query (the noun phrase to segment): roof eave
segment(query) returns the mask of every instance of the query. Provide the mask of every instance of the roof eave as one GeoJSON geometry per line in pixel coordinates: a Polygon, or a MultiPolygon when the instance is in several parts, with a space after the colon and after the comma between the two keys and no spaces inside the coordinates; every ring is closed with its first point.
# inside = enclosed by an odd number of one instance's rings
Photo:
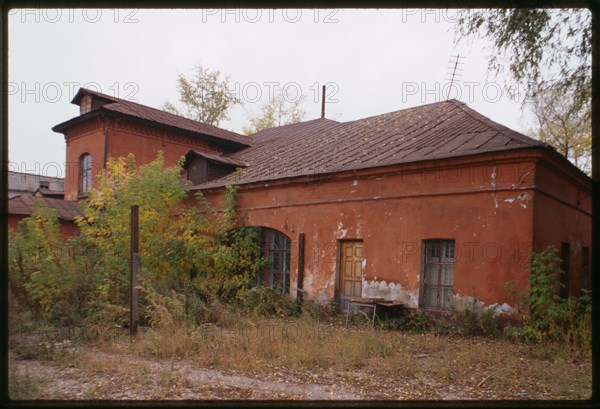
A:
{"type": "Polygon", "coordinates": [[[80,88],[73,98],[70,102],[75,105],[80,105],[81,100],[84,96],[91,95],[95,97],[106,101],[117,102],[120,98],[115,98],[104,94],[83,88],[80,88]]]}
{"type": "Polygon", "coordinates": [[[51,128],[53,132],[63,133],[71,127],[79,124],[88,120],[99,116],[106,113],[101,111],[103,110],[101,108],[70,119],[64,122],[58,124],[51,128]]]}
{"type": "Polygon", "coordinates": [[[56,125],[52,129],[54,132],[63,133],[71,127],[98,116],[111,116],[121,118],[126,118],[132,121],[177,132],[178,133],[193,137],[206,139],[211,142],[217,142],[223,145],[233,148],[242,149],[250,147],[251,145],[214,136],[191,131],[174,126],[165,124],[141,118],[121,112],[117,112],[100,107],[99,108],[56,125]]]}

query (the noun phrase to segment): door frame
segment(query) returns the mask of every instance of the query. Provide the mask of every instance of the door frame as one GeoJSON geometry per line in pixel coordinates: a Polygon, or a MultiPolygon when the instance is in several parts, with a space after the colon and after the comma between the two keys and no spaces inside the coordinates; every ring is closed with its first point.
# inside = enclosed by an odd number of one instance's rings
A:
{"type": "MultiPolygon", "coordinates": [[[[342,275],[341,273],[343,261],[342,258],[343,257],[342,250],[342,243],[351,242],[358,242],[362,243],[362,260],[364,260],[364,250],[365,252],[364,240],[360,238],[345,238],[341,239],[337,239],[337,257],[336,255],[337,262],[335,286],[335,295],[334,293],[335,300],[338,304],[338,309],[342,312],[344,312],[343,308],[342,293],[341,285],[342,275]]],[[[362,292],[362,281],[361,283],[361,294],[362,292]]]]}

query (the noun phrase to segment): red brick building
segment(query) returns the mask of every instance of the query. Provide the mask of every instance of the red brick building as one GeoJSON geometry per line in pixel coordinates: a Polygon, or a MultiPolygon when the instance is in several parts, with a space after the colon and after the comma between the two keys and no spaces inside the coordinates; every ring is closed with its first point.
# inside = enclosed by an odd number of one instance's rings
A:
{"type": "Polygon", "coordinates": [[[265,252],[273,262],[259,279],[295,296],[302,291],[305,298],[346,300],[358,296],[400,300],[412,306],[445,309],[476,297],[486,305],[511,303],[504,286],[513,281],[519,290],[528,288],[527,258],[530,252],[552,244],[561,249],[570,294],[578,294],[581,287],[590,287],[591,227],[591,180],[552,148],[496,123],[454,99],[344,123],[321,119],[270,129],[247,137],[131,102],[81,89],[72,102],[80,106],[81,115],[52,128],[64,134],[67,145],[65,198],[71,201],[83,196],[108,158],[134,153],[140,164],[154,159],[158,150],[164,151],[166,164],[172,164],[185,154],[187,173],[195,185],[191,191],[200,190],[218,207],[223,198],[223,187],[231,183],[239,184],[239,209],[247,214],[247,224],[263,227],[265,252]],[[235,168],[243,168],[242,175],[234,175],[235,168]]]}
{"type": "Polygon", "coordinates": [[[53,127],[54,131],[63,133],[66,141],[65,200],[75,200],[84,195],[87,189],[94,186],[97,172],[105,167],[108,157],[121,157],[133,152],[139,164],[147,163],[155,159],[159,149],[164,152],[165,163],[174,164],[191,149],[217,155],[231,153],[250,146],[251,139],[226,130],[174,115],[152,108],[81,88],[71,102],[80,106],[80,115],[53,127]]]}

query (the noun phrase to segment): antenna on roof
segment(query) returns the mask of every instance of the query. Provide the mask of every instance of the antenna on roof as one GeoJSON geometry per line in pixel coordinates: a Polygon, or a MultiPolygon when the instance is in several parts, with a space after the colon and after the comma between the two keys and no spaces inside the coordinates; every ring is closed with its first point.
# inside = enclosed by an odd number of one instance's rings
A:
{"type": "Polygon", "coordinates": [[[321,114],[321,118],[324,118],[325,116],[325,107],[326,89],[326,85],[323,85],[322,88],[322,105],[321,114]]]}
{"type": "Polygon", "coordinates": [[[445,99],[449,99],[451,89],[456,79],[456,82],[462,74],[463,68],[459,67],[459,64],[464,64],[464,61],[460,61],[466,57],[462,57],[458,54],[454,56],[451,56],[448,69],[452,71],[445,74],[450,76],[450,78],[446,78],[447,81],[449,81],[448,91],[445,99]]]}

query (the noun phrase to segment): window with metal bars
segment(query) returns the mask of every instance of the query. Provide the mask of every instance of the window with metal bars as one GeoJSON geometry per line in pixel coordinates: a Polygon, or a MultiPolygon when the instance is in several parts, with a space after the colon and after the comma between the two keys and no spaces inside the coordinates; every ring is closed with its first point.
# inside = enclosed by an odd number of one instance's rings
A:
{"type": "Polygon", "coordinates": [[[264,253],[268,261],[267,267],[263,273],[258,275],[257,284],[267,285],[280,291],[285,294],[288,294],[290,290],[290,272],[291,250],[291,240],[285,235],[274,230],[264,228],[262,231],[263,241],[263,247],[264,253]]]}
{"type": "Polygon", "coordinates": [[[423,269],[422,280],[422,299],[421,306],[428,308],[450,309],[452,300],[454,276],[455,246],[454,240],[424,240],[424,247],[423,269]]]}

